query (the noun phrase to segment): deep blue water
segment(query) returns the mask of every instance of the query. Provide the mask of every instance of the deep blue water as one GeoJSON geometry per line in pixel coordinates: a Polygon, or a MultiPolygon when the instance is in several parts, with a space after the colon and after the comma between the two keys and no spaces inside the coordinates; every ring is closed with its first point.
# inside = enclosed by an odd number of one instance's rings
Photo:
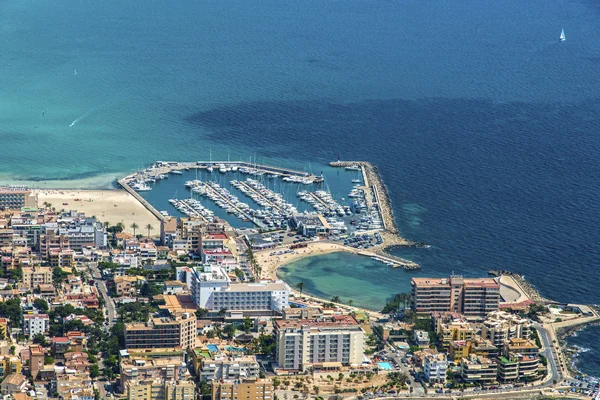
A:
{"type": "MultiPolygon", "coordinates": [[[[432,244],[431,249],[397,253],[419,262],[434,277],[454,272],[480,276],[493,267],[523,272],[546,296],[562,301],[600,303],[596,280],[600,274],[600,173],[600,97],[600,8],[595,1],[536,0],[495,2],[435,0],[430,2],[357,0],[292,2],[215,0],[181,2],[116,0],[92,1],[0,0],[0,181],[33,181],[41,187],[107,186],[117,176],[159,159],[193,160],[215,158],[249,159],[301,168],[310,160],[314,168],[338,157],[376,162],[390,191],[398,223],[404,236],[432,244]],[[564,25],[568,41],[558,44],[557,37],[564,25]]],[[[597,362],[600,349],[597,327],[588,334],[592,350],[584,355],[588,365],[597,362]]]]}

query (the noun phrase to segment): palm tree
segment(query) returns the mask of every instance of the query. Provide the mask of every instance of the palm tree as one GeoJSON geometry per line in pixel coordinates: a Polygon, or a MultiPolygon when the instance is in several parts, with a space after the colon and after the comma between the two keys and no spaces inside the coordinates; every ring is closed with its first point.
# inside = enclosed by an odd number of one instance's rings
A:
{"type": "Polygon", "coordinates": [[[347,304],[349,305],[347,306],[352,306],[353,302],[353,301],[351,298],[350,300],[348,300],[347,304]]]}
{"type": "Polygon", "coordinates": [[[133,231],[133,235],[135,238],[136,234],[136,229],[140,228],[139,227],[139,225],[135,223],[132,223],[131,226],[130,226],[133,231]]]}
{"type": "Polygon", "coordinates": [[[333,296],[331,300],[334,303],[340,303],[340,297],[336,295],[337,296],[333,296]]]}
{"type": "Polygon", "coordinates": [[[304,282],[299,282],[296,284],[296,288],[300,291],[300,295],[301,297],[303,292],[304,286],[304,282]]]}
{"type": "Polygon", "coordinates": [[[146,227],[148,233],[147,237],[150,238],[150,231],[154,229],[152,225],[151,224],[147,224],[146,227]]]}

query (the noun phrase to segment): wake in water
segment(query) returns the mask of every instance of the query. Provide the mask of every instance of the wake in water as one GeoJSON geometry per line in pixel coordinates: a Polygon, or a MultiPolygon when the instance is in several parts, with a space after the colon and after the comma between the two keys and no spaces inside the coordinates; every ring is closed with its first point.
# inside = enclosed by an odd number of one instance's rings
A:
{"type": "Polygon", "coordinates": [[[99,108],[95,108],[87,112],[83,115],[73,121],[69,126],[70,127],[72,127],[87,117],[98,109],[99,108]]]}

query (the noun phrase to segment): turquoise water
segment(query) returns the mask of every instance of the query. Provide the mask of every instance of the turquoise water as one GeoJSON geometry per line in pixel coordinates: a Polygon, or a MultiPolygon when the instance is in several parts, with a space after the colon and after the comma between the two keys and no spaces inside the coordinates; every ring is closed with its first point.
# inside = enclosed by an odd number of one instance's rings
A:
{"type": "Polygon", "coordinates": [[[392,365],[388,362],[379,362],[377,363],[380,368],[384,370],[393,370],[393,369],[392,365]]]}
{"type": "MultiPolygon", "coordinates": [[[[302,169],[311,161],[314,170],[332,159],[366,159],[377,164],[389,189],[398,225],[406,237],[432,244],[430,249],[395,251],[420,263],[429,276],[445,276],[453,271],[476,277],[491,269],[506,268],[525,274],[546,296],[567,302],[600,303],[595,277],[600,269],[600,163],[600,76],[597,65],[600,58],[600,9],[595,1],[534,0],[497,2],[434,0],[430,2],[365,0],[284,2],[264,1],[96,1],[0,0],[0,149],[0,182],[29,182],[44,187],[107,187],[115,177],[158,160],[193,160],[212,158],[250,159],[302,169]],[[556,41],[563,25],[568,41],[556,41]]],[[[405,290],[411,275],[362,262],[332,263],[312,269],[330,275],[312,276],[315,290],[380,306],[388,294],[405,290]],[[383,274],[359,274],[370,269],[383,274]],[[349,276],[333,271],[346,268],[349,276]]],[[[597,327],[584,335],[590,342],[582,366],[597,364],[600,339],[597,327]]]]}
{"type": "Polygon", "coordinates": [[[218,346],[212,344],[208,344],[207,347],[208,350],[212,353],[218,353],[219,351],[218,346]]]}

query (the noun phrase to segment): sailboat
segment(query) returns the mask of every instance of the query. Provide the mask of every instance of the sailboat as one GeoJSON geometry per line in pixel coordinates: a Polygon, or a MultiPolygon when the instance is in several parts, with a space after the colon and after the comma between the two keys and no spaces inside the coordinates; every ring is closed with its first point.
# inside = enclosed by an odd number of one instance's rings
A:
{"type": "Polygon", "coordinates": [[[209,153],[209,160],[210,162],[207,168],[207,170],[210,174],[211,173],[213,172],[212,159],[212,151],[210,148],[209,153]]]}
{"type": "Polygon", "coordinates": [[[566,37],[564,32],[564,28],[563,28],[560,35],[559,40],[561,42],[566,41],[566,37]]]}

